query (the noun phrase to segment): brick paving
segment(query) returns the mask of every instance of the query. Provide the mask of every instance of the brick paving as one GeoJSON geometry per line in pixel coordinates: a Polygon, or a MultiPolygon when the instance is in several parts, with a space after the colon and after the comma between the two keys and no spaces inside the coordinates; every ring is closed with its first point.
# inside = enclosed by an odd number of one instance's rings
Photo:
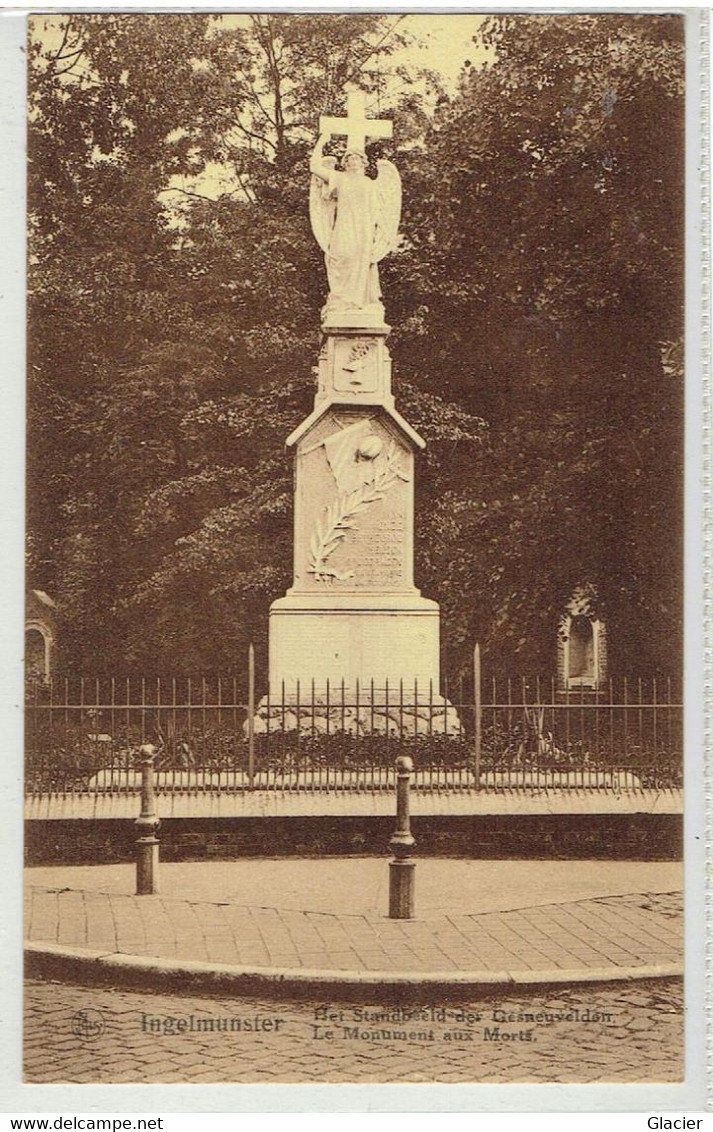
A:
{"type": "Polygon", "coordinates": [[[356,1004],[150,993],[108,987],[92,988],[63,983],[30,981],[26,984],[25,1079],[28,1083],[340,1083],[587,1083],[678,1082],[683,1078],[683,987],[679,979],[516,991],[495,987],[490,995],[393,1008],[368,998],[356,1004]],[[388,1011],[414,1010],[410,1017],[388,1011]],[[539,1020],[514,1020],[528,1014],[539,1020]]]}
{"type": "Polygon", "coordinates": [[[631,894],[541,905],[532,908],[476,913],[432,913],[414,921],[399,921],[372,914],[341,914],[166,897],[28,886],[26,892],[25,937],[36,944],[51,943],[109,954],[115,953],[254,968],[320,969],[340,972],[437,973],[500,972],[539,973],[554,971],[567,973],[608,969],[612,971],[671,966],[682,963],[682,911],[680,894],[631,894]]]}
{"type": "MultiPolygon", "coordinates": [[[[532,882],[497,893],[501,878],[481,867],[473,893],[421,888],[423,914],[413,921],[392,921],[375,911],[384,901],[357,904],[338,885],[320,893],[313,864],[305,862],[305,886],[283,883],[281,907],[263,906],[253,888],[250,903],[229,898],[213,870],[203,885],[182,866],[171,888],[189,898],[131,896],[123,872],[52,870],[51,876],[34,872],[26,893],[25,935],[35,945],[150,960],[149,990],[128,989],[117,966],[104,966],[98,986],[55,981],[58,968],[44,967],[50,978],[26,982],[25,1071],[27,1082],[178,1083],[675,1082],[683,1075],[683,1011],[681,979],[668,977],[682,966],[682,900],[679,892],[626,891],[646,878],[632,871],[586,882],[565,868],[550,889],[533,861],[532,882]],[[303,984],[298,1002],[259,982],[249,997],[225,991],[199,994],[189,980],[174,992],[158,991],[154,966],[181,961],[234,968],[330,972],[329,989],[303,984]],[[412,978],[393,1001],[374,987],[358,985],[358,997],[347,993],[348,979],[374,974],[412,978]],[[491,973],[491,987],[448,987],[448,1001],[439,1001],[438,983],[491,973]],[[612,981],[581,982],[593,973],[612,981]],[[491,891],[479,884],[490,875],[491,891]]],[[[245,891],[245,876],[232,881],[232,866],[225,866],[223,880],[245,891]]],[[[342,866],[328,865],[322,878],[343,876],[342,866]]],[[[657,867],[651,886],[666,879],[657,867]]],[[[441,875],[454,881],[450,864],[441,875]]],[[[278,886],[265,886],[274,898],[278,886]]]]}

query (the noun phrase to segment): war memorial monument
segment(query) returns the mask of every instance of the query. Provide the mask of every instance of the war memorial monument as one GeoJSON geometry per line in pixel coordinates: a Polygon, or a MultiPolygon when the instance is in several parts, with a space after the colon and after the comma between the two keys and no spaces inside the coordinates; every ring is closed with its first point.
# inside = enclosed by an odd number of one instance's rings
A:
{"type": "Polygon", "coordinates": [[[314,409],[286,440],[294,460],[294,578],[290,590],[271,605],[269,631],[270,708],[265,698],[258,709],[257,725],[298,727],[294,704],[315,704],[309,727],[330,715],[330,731],[342,726],[365,731],[364,712],[355,727],[353,710],[345,723],[344,697],[369,706],[370,730],[439,734],[459,733],[456,711],[440,694],[438,603],[421,595],[413,576],[415,456],[426,444],[397,410],[391,387],[391,365],[378,262],[396,247],[401,207],[401,179],[393,162],[379,158],[376,179],[367,176],[366,139],[390,137],[393,123],[365,117],[363,91],[349,91],[347,118],[320,117],[320,136],[311,158],[310,216],[313,233],[324,253],[329,292],[321,314],[322,345],[318,361],[314,409]],[[321,151],[333,135],[347,135],[342,169],[321,151]]]}

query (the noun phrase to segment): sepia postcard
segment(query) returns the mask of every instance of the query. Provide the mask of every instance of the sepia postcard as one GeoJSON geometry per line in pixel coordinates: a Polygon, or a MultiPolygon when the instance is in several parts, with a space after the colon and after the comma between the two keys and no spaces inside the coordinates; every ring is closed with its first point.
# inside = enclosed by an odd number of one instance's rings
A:
{"type": "MultiPolygon", "coordinates": [[[[703,1108],[703,912],[699,508],[703,226],[704,11],[504,10],[485,12],[57,11],[28,14],[24,25],[27,92],[26,572],[24,579],[24,952],[22,1081],[41,1098],[43,1086],[162,1085],[163,1107],[201,1108],[181,1086],[402,1086],[391,1107],[527,1108],[530,1085],[583,1087],[549,1097],[556,1107],[703,1108]]],[[[308,1108],[355,1106],[336,1090],[292,1103],[308,1108]]],[[[102,1105],[129,1105],[107,1087],[102,1105]]]]}

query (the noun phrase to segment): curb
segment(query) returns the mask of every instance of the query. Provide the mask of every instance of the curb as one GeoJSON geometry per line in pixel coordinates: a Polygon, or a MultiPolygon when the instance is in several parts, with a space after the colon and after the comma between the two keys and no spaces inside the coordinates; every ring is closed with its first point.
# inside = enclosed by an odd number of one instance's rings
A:
{"type": "Polygon", "coordinates": [[[155,990],[171,988],[183,991],[250,995],[263,994],[278,997],[330,997],[346,999],[371,991],[378,992],[380,998],[443,998],[468,992],[483,993],[494,989],[593,983],[597,984],[683,977],[683,963],[619,967],[533,970],[493,970],[417,972],[355,971],[328,969],[248,967],[75,948],[51,943],[27,942],[25,946],[25,972],[27,977],[55,978],[83,983],[120,984],[155,990]]]}

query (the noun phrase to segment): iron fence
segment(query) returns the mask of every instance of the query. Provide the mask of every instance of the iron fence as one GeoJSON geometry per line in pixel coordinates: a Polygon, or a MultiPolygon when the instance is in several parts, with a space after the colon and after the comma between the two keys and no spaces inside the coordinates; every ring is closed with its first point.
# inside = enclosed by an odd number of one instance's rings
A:
{"type": "Polygon", "coordinates": [[[245,677],[185,679],[70,678],[30,687],[26,709],[26,790],[29,794],[136,793],[141,789],[137,752],[144,741],[157,745],[156,786],[158,792],[376,790],[393,789],[396,755],[409,753],[415,764],[414,786],[422,789],[504,791],[561,789],[627,791],[676,788],[682,784],[683,720],[680,685],[669,679],[622,678],[595,689],[560,690],[553,679],[481,678],[478,663],[469,677],[441,688],[365,683],[283,688],[256,701],[253,665],[245,677]]]}

